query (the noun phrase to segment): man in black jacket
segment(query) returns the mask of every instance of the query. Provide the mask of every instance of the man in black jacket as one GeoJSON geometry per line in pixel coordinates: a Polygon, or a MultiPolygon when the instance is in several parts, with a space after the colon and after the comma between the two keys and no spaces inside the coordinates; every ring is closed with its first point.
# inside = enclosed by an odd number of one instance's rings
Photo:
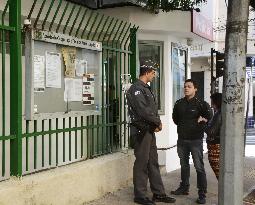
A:
{"type": "Polygon", "coordinates": [[[196,202],[200,204],[205,204],[206,202],[207,182],[203,159],[203,140],[205,124],[204,123],[211,119],[212,115],[211,109],[208,103],[197,98],[196,94],[198,87],[197,83],[193,79],[189,79],[185,81],[184,87],[184,91],[185,97],[177,101],[174,106],[172,117],[174,122],[177,126],[178,138],[177,145],[177,149],[178,155],[180,159],[181,169],[181,180],[180,187],[176,190],[171,192],[172,194],[179,195],[189,195],[189,182],[190,172],[189,157],[191,153],[197,174],[197,182],[198,194],[199,196],[196,202]]]}
{"type": "Polygon", "coordinates": [[[135,194],[134,202],[146,205],[154,205],[155,200],[156,202],[174,203],[175,199],[166,195],[159,168],[155,132],[161,131],[162,125],[158,112],[158,107],[155,101],[155,98],[150,87],[147,83],[152,81],[155,76],[155,66],[150,62],[146,62],[146,64],[140,67],[140,77],[130,88],[126,93],[129,112],[131,120],[131,128],[130,126],[131,137],[134,137],[134,153],[136,158],[133,169],[134,196],[135,194]],[[148,178],[150,182],[151,191],[153,192],[153,196],[152,200],[146,197],[147,185],[148,178]]]}

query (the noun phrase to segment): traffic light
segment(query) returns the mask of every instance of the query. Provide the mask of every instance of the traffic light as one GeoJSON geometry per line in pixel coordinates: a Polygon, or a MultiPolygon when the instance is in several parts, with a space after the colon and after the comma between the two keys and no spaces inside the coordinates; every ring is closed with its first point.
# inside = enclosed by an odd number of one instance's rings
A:
{"type": "Polygon", "coordinates": [[[224,69],[225,65],[224,61],[225,55],[224,53],[221,53],[217,51],[215,51],[216,53],[216,78],[218,78],[224,75],[224,69]]]}
{"type": "Polygon", "coordinates": [[[219,82],[218,78],[224,75],[225,62],[224,64],[224,62],[225,54],[215,50],[216,49],[211,48],[211,90],[211,94],[215,93],[219,88],[219,82]],[[214,61],[216,65],[216,76],[214,76],[214,61]]]}

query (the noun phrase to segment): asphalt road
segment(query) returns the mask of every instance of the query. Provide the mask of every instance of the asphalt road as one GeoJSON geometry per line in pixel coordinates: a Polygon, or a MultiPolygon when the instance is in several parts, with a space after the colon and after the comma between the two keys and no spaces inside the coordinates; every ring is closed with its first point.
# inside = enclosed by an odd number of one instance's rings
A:
{"type": "Polygon", "coordinates": [[[246,145],[255,145],[255,128],[251,128],[253,129],[247,129],[246,136],[246,145]]]}

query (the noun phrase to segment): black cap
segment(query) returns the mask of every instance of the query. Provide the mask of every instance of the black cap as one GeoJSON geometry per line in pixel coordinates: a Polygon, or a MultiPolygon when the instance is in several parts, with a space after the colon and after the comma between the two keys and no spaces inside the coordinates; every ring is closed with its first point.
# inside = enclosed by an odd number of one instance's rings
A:
{"type": "Polygon", "coordinates": [[[140,62],[140,68],[143,68],[152,69],[156,71],[158,69],[159,65],[151,60],[144,60],[140,62]]]}
{"type": "Polygon", "coordinates": [[[145,61],[141,61],[140,64],[140,70],[150,70],[148,69],[152,70],[150,69],[157,71],[157,70],[159,66],[159,65],[151,60],[143,60],[145,61]]]}

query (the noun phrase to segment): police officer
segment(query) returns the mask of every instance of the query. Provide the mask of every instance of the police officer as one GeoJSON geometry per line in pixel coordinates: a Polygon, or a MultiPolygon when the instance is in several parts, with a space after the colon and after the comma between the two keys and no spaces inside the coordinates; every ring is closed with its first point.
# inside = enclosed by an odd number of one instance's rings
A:
{"type": "Polygon", "coordinates": [[[151,61],[147,61],[145,65],[140,66],[140,75],[138,80],[131,86],[126,95],[129,108],[129,113],[131,120],[131,137],[134,137],[134,152],[136,159],[134,163],[133,172],[134,196],[134,202],[146,205],[154,205],[156,200],[158,202],[173,203],[177,200],[166,195],[159,169],[157,149],[156,144],[156,140],[154,132],[159,132],[162,128],[162,124],[159,116],[156,102],[150,86],[147,83],[152,81],[155,76],[156,72],[155,66],[151,61]],[[153,196],[151,201],[146,195],[148,178],[150,182],[150,185],[153,196]]]}
{"type": "Polygon", "coordinates": [[[172,117],[174,122],[177,126],[178,138],[177,145],[177,149],[178,155],[180,159],[181,169],[181,180],[180,187],[170,193],[177,195],[189,195],[189,182],[190,172],[189,157],[191,153],[197,174],[197,182],[198,194],[199,196],[196,202],[199,204],[205,204],[206,202],[207,182],[203,159],[203,140],[205,124],[212,116],[212,112],[210,107],[208,103],[197,98],[196,94],[198,87],[197,83],[193,79],[189,79],[185,81],[184,87],[184,91],[185,97],[177,101],[174,106],[172,117]]]}

